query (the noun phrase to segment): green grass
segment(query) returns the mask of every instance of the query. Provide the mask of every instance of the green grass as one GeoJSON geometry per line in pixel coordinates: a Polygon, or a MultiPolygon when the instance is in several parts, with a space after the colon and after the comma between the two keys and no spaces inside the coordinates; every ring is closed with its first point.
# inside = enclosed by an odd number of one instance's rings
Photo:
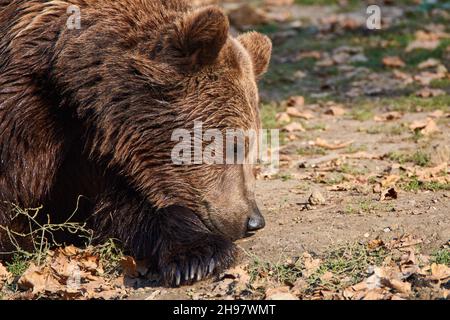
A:
{"type": "Polygon", "coordinates": [[[298,155],[303,156],[323,155],[325,155],[327,154],[327,152],[324,148],[313,146],[308,146],[306,147],[298,148],[296,152],[297,152],[298,155]]]}
{"type": "Polygon", "coordinates": [[[105,274],[110,276],[114,275],[118,275],[120,268],[120,262],[124,256],[123,251],[121,247],[117,242],[117,241],[113,239],[109,239],[105,244],[95,247],[94,254],[98,255],[103,266],[105,274]]]}
{"type": "Polygon", "coordinates": [[[345,174],[358,175],[363,175],[368,173],[368,169],[366,168],[359,168],[351,165],[347,163],[343,163],[338,169],[338,171],[345,174]]]}
{"type": "Polygon", "coordinates": [[[406,191],[408,192],[429,191],[434,191],[432,192],[441,191],[450,191],[450,183],[430,182],[425,182],[419,181],[417,177],[412,177],[402,184],[402,188],[406,191]]]}
{"type": "Polygon", "coordinates": [[[25,256],[18,253],[17,253],[15,254],[14,254],[12,259],[10,262],[6,262],[6,267],[9,272],[15,277],[19,277],[25,272],[28,267],[30,263],[29,259],[25,256]]]}
{"type": "Polygon", "coordinates": [[[346,180],[343,174],[341,173],[334,173],[334,172],[327,176],[323,182],[328,185],[335,185],[343,183],[346,180]]]}
{"type": "Polygon", "coordinates": [[[288,174],[282,174],[278,175],[278,178],[282,180],[284,182],[288,181],[294,178],[293,177],[291,174],[287,173],[288,174]]]}
{"type": "Polygon", "coordinates": [[[263,104],[260,110],[262,124],[264,129],[274,129],[279,128],[279,126],[276,120],[276,116],[278,112],[278,107],[274,104],[263,104]]]}
{"type": "Polygon", "coordinates": [[[448,110],[450,103],[450,95],[443,95],[435,97],[427,98],[422,98],[411,95],[412,96],[407,96],[392,98],[385,98],[380,100],[379,104],[388,106],[391,111],[413,112],[422,111],[432,111],[440,109],[444,111],[448,110]]]}
{"type": "MultiPolygon", "coordinates": [[[[348,244],[331,249],[321,257],[322,262],[316,271],[305,279],[309,286],[308,291],[312,291],[317,287],[324,287],[332,289],[338,289],[355,284],[361,281],[366,277],[366,273],[369,266],[380,266],[388,253],[384,247],[380,247],[375,249],[369,249],[366,244],[356,243],[350,243],[348,244]],[[326,272],[330,272],[334,275],[332,283],[321,279],[326,272]]],[[[282,284],[291,284],[305,275],[305,266],[302,258],[287,262],[270,262],[254,255],[250,255],[251,261],[248,267],[248,270],[252,283],[260,278],[272,280],[282,284]]]]}
{"type": "Polygon", "coordinates": [[[367,104],[363,104],[359,106],[351,109],[349,116],[354,120],[363,121],[367,121],[373,119],[374,115],[375,115],[373,109],[374,109],[371,105],[367,104]]]}
{"type": "Polygon", "coordinates": [[[430,83],[430,87],[435,88],[447,90],[450,88],[450,79],[446,78],[448,79],[438,79],[434,80],[430,83]]]}
{"type": "Polygon", "coordinates": [[[352,203],[347,204],[343,212],[345,214],[365,214],[379,212],[386,212],[391,211],[394,207],[392,203],[382,203],[372,199],[364,198],[352,203]]]}
{"type": "Polygon", "coordinates": [[[448,248],[443,248],[445,249],[441,249],[434,252],[431,257],[431,261],[438,264],[443,264],[449,266],[450,266],[450,249],[448,248]]]}
{"type": "Polygon", "coordinates": [[[418,150],[412,154],[410,154],[403,152],[394,151],[387,154],[386,157],[390,160],[396,162],[400,164],[410,163],[414,163],[416,165],[424,167],[428,166],[430,164],[431,156],[427,153],[422,150],[418,150]]]}
{"type": "Polygon", "coordinates": [[[345,153],[352,154],[359,152],[367,151],[368,149],[367,145],[361,144],[363,145],[356,146],[352,144],[345,149],[345,153]]]}
{"type": "Polygon", "coordinates": [[[310,287],[324,287],[336,290],[355,284],[363,280],[366,277],[368,266],[380,266],[387,255],[387,251],[382,247],[371,250],[364,244],[354,243],[352,244],[348,244],[328,252],[323,259],[323,262],[319,268],[308,280],[310,287]],[[322,280],[321,278],[326,272],[331,272],[334,276],[332,282],[322,280]]]}
{"type": "Polygon", "coordinates": [[[302,276],[302,266],[300,261],[293,263],[280,262],[280,258],[278,262],[270,262],[263,259],[255,255],[250,255],[251,259],[252,259],[248,267],[248,272],[250,276],[250,281],[253,282],[260,278],[267,278],[269,277],[280,283],[287,283],[285,282],[293,283],[302,276]]]}

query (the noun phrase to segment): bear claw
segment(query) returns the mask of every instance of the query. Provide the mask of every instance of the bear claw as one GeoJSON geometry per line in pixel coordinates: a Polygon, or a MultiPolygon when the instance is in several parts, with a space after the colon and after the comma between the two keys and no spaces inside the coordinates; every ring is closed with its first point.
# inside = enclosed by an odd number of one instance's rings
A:
{"type": "Polygon", "coordinates": [[[236,254],[236,247],[225,239],[218,238],[216,239],[210,239],[208,245],[199,246],[192,249],[187,253],[178,250],[174,250],[167,255],[159,257],[158,265],[161,276],[161,282],[165,285],[172,286],[189,285],[197,281],[203,280],[216,274],[231,266],[236,254]]]}

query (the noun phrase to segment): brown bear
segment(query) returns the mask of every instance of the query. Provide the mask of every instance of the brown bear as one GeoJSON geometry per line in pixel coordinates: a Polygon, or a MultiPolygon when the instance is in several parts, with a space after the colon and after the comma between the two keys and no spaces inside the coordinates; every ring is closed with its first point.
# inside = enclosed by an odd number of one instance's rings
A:
{"type": "MultiPolygon", "coordinates": [[[[266,70],[270,59],[271,43],[267,37],[252,31],[235,38],[229,34],[229,23],[222,10],[214,6],[197,9],[191,8],[187,1],[177,0],[0,0],[0,225],[11,225],[11,204],[27,208],[42,205],[53,221],[63,221],[78,207],[75,219],[86,221],[94,231],[97,239],[117,238],[135,257],[149,259],[167,285],[186,284],[221,271],[233,262],[236,250],[233,241],[263,227],[264,220],[255,202],[253,165],[249,164],[222,165],[218,164],[175,165],[171,159],[171,151],[177,143],[170,138],[176,128],[192,128],[194,121],[202,121],[204,129],[217,129],[223,132],[228,128],[260,129],[257,81],[266,70]]],[[[6,247],[7,239],[0,234],[0,247],[6,247]]]]}

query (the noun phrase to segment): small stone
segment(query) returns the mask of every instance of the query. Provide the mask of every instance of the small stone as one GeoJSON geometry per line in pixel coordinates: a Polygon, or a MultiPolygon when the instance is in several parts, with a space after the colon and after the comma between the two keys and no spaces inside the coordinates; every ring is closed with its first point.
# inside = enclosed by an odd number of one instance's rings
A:
{"type": "Polygon", "coordinates": [[[308,203],[312,205],[324,205],[326,202],[326,200],[323,194],[318,190],[313,190],[312,194],[311,195],[308,200],[308,203]]]}
{"type": "Polygon", "coordinates": [[[387,233],[391,232],[391,228],[387,227],[382,230],[386,233],[387,233]]]}

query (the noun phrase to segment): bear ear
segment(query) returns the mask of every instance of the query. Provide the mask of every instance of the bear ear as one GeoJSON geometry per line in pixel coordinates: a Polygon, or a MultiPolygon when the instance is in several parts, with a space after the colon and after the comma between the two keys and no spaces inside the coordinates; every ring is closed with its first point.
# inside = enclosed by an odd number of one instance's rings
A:
{"type": "Polygon", "coordinates": [[[210,6],[188,13],[182,18],[175,22],[164,38],[162,46],[162,58],[168,60],[169,62],[190,70],[194,69],[214,63],[218,57],[221,50],[227,41],[229,29],[229,23],[228,19],[222,10],[214,6],[210,6]]]}
{"type": "Polygon", "coordinates": [[[253,62],[254,72],[258,80],[267,70],[269,65],[272,49],[272,43],[270,39],[266,36],[262,34],[255,32],[248,32],[238,37],[238,41],[244,46],[249,53],[253,62]]]}

